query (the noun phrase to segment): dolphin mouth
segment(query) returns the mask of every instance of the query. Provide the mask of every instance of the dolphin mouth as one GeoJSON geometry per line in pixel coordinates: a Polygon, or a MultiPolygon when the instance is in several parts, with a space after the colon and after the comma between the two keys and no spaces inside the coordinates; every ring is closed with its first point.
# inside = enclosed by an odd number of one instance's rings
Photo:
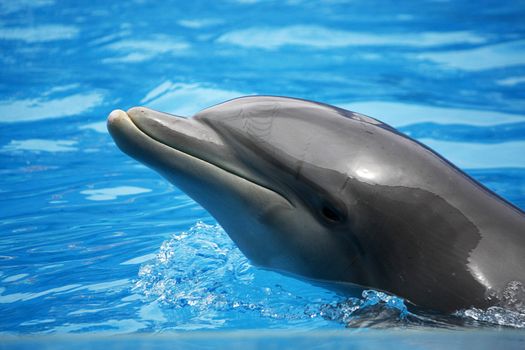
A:
{"type": "MultiPolygon", "coordinates": [[[[154,156],[153,152],[147,152],[150,157],[139,156],[140,148],[145,148],[152,149],[153,144],[161,145],[190,157],[197,159],[231,173],[234,172],[196,153],[202,153],[193,151],[192,152],[191,141],[197,141],[197,137],[176,129],[164,123],[168,118],[164,117],[163,119],[149,116],[143,112],[148,111],[155,112],[142,107],[133,107],[126,112],[122,110],[115,110],[110,113],[107,120],[107,128],[119,147],[126,153],[142,162],[147,163],[154,156]],[[134,141],[131,146],[122,141],[134,141]]],[[[171,121],[178,119],[179,123],[190,119],[174,116],[170,116],[171,121]]]]}
{"type": "MultiPolygon", "coordinates": [[[[203,148],[206,142],[220,144],[218,137],[214,137],[213,141],[210,136],[204,137],[203,126],[192,124],[191,119],[169,115],[151,110],[143,107],[133,107],[126,112],[122,110],[114,110],[108,115],[107,126],[110,133],[116,140],[123,139],[141,138],[147,140],[166,146],[172,149],[205,162],[226,170],[224,167],[209,159],[199,154],[201,153],[208,153],[214,148],[209,146],[203,148]],[[204,143],[198,138],[206,139],[204,143]]],[[[141,146],[147,147],[145,143],[141,146]]],[[[138,143],[136,147],[141,147],[138,143]]]]}
{"type": "Polygon", "coordinates": [[[143,111],[156,112],[142,107],[134,107],[127,111],[115,110],[108,115],[107,124],[108,130],[120,148],[126,153],[132,157],[155,168],[163,168],[151,162],[151,156],[155,156],[150,152],[141,152],[140,147],[152,148],[151,143],[164,146],[180,154],[197,160],[219,169],[227,173],[273,193],[294,207],[293,203],[283,194],[269,186],[227,166],[218,161],[217,153],[224,156],[224,150],[219,147],[224,143],[211,131],[204,131],[206,127],[201,124],[197,126],[190,124],[192,119],[174,116],[174,115],[150,117],[143,111]],[[145,142],[127,142],[137,136],[141,137],[145,142]],[[179,123],[178,127],[182,127],[183,131],[179,131],[171,127],[173,123],[179,123]],[[210,157],[202,157],[202,153],[206,154],[210,157]],[[204,136],[204,141],[198,139],[204,136]]]}

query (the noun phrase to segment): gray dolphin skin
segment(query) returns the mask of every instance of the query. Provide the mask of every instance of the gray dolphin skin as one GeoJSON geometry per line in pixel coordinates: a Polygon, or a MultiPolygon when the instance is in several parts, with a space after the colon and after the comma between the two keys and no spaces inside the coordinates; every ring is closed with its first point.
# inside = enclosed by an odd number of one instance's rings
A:
{"type": "Polygon", "coordinates": [[[432,150],[376,119],[328,105],[299,99],[265,96],[254,96],[235,99],[204,110],[190,118],[179,117],[141,107],[113,111],[108,118],[108,128],[120,150],[155,170],[203,206],[218,221],[244,254],[256,265],[325,283],[340,291],[355,291],[356,286],[381,290],[400,296],[416,307],[447,313],[471,307],[483,308],[504,303],[507,289],[525,283],[525,214],[471,178],[432,150]]]}

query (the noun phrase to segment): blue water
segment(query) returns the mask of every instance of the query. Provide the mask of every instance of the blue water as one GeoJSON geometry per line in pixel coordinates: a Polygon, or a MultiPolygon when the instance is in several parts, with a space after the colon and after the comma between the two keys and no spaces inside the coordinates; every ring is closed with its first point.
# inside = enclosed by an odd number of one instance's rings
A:
{"type": "Polygon", "coordinates": [[[350,300],[305,282],[251,266],[212,217],[186,195],[148,169],[118,151],[105,129],[105,118],[112,109],[144,105],[167,112],[190,116],[200,109],[230,98],[250,94],[284,95],[322,101],[376,117],[427,144],[504,198],[525,210],[525,2],[424,1],[420,2],[332,1],[206,1],[149,3],[145,1],[109,2],[105,1],[61,2],[50,0],[0,2],[0,333],[5,334],[90,333],[114,334],[192,330],[273,329],[343,330],[347,327],[375,328],[454,327],[463,320],[469,327],[502,325],[525,328],[525,314],[501,310],[465,310],[452,319],[410,314],[400,299],[371,291],[350,300]]]}

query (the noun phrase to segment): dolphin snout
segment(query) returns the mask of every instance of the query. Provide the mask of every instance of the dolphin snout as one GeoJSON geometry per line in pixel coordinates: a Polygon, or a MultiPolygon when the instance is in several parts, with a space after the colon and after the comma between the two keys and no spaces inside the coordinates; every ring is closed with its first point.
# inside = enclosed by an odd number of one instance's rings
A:
{"type": "MultiPolygon", "coordinates": [[[[151,110],[145,107],[133,107],[129,109],[128,109],[126,113],[135,124],[142,122],[144,122],[144,120],[151,119],[155,119],[159,115],[167,115],[164,113],[159,112],[152,110],[151,110]]],[[[170,115],[169,117],[175,117],[170,115]]]]}
{"type": "Polygon", "coordinates": [[[163,142],[165,138],[171,138],[175,136],[180,136],[180,134],[185,134],[191,123],[187,118],[160,112],[144,107],[133,107],[126,112],[133,123],[142,131],[151,137],[163,142]]]}
{"type": "Polygon", "coordinates": [[[115,125],[120,120],[123,118],[128,118],[128,117],[127,113],[122,110],[118,109],[114,110],[109,114],[107,121],[108,127],[111,125],[115,125]]]}
{"type": "Polygon", "coordinates": [[[146,107],[134,107],[125,112],[121,110],[116,110],[111,113],[108,118],[108,129],[112,130],[121,129],[120,125],[128,124],[152,139],[165,145],[198,158],[210,161],[214,159],[223,159],[225,155],[224,143],[217,133],[206,125],[195,119],[174,115],[153,110],[146,107]]]}

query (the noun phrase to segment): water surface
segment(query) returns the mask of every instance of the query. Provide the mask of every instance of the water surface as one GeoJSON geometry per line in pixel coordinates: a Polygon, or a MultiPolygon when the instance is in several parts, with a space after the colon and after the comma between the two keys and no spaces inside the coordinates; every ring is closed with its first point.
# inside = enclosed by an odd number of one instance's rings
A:
{"type": "MultiPolygon", "coordinates": [[[[17,0],[0,3],[0,315],[0,330],[3,334],[98,333],[110,334],[196,330],[278,329],[337,330],[347,327],[456,327],[447,320],[407,314],[400,300],[373,293],[349,300],[319,287],[252,266],[241,254],[211,216],[187,196],[154,173],[118,151],[106,131],[105,118],[112,109],[142,105],[187,117],[212,104],[247,94],[283,95],[322,101],[379,118],[438,151],[483,184],[524,210],[525,200],[525,2],[438,1],[406,2],[348,1],[208,1],[148,3],[144,1],[112,2],[102,1],[68,2],[17,0]]],[[[461,317],[471,325],[496,324],[524,327],[525,316],[498,310],[472,310],[461,317]]]]}

